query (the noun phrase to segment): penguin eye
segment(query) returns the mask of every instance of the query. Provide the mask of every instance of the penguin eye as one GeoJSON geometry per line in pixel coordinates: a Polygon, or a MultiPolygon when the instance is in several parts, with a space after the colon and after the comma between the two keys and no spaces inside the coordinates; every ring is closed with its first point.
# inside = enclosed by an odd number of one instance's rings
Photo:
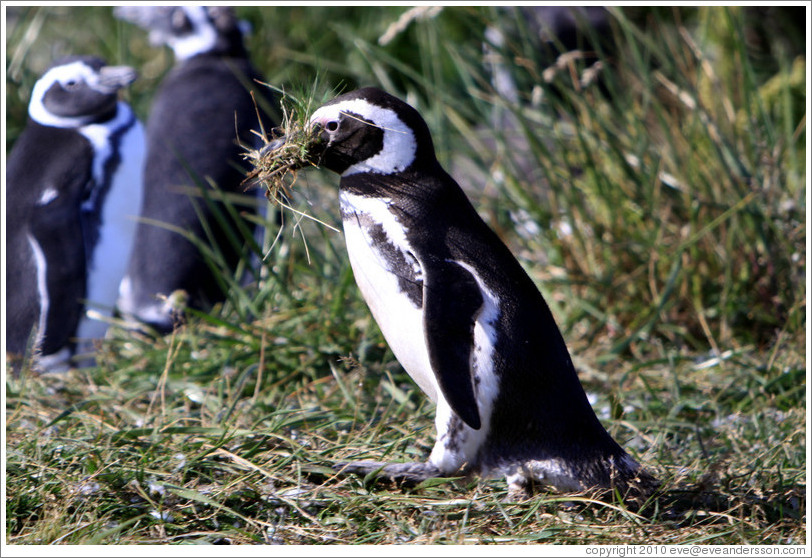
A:
{"type": "Polygon", "coordinates": [[[326,123],[325,128],[328,132],[335,132],[338,128],[339,126],[338,121],[334,120],[333,120],[326,123]]]}
{"type": "Polygon", "coordinates": [[[67,89],[74,89],[79,86],[78,85],[78,81],[74,79],[70,79],[64,83],[64,87],[67,89]]]}

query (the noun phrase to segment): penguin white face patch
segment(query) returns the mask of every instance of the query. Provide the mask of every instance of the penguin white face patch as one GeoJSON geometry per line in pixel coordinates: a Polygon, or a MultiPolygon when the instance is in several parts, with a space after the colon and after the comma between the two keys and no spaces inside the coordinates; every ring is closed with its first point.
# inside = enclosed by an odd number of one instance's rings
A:
{"type": "Polygon", "coordinates": [[[183,10],[194,29],[192,33],[181,35],[151,35],[151,40],[157,42],[165,40],[168,45],[173,49],[175,55],[178,60],[185,60],[195,55],[209,51],[213,49],[217,40],[217,31],[207,15],[206,8],[202,6],[183,6],[183,10]]]}
{"type": "Polygon", "coordinates": [[[310,120],[310,125],[318,123],[329,133],[336,122],[343,118],[352,117],[356,115],[382,129],[384,133],[383,147],[377,154],[353,165],[343,172],[342,177],[358,173],[367,172],[386,175],[401,172],[414,162],[417,146],[414,132],[397,115],[394,111],[377,106],[363,99],[353,99],[322,107],[315,111],[310,120]]]}
{"type": "Polygon", "coordinates": [[[89,66],[81,62],[76,62],[52,68],[37,81],[32,91],[28,111],[31,118],[40,124],[47,126],[70,128],[79,127],[87,121],[85,117],[64,117],[55,115],[46,109],[43,102],[46,92],[57,82],[61,84],[63,88],[70,89],[77,83],[82,82],[95,89],[102,90],[99,81],[99,74],[89,66]]]}

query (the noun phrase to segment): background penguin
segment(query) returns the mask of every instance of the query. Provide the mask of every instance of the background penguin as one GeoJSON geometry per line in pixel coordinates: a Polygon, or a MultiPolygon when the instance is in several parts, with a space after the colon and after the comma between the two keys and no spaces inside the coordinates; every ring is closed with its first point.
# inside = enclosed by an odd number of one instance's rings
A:
{"type": "MultiPolygon", "coordinates": [[[[516,10],[528,32],[528,37],[532,42],[538,58],[538,66],[544,68],[554,66],[560,55],[577,50],[585,68],[603,60],[606,65],[615,54],[616,46],[611,31],[611,17],[608,10],[601,6],[545,6],[502,7],[501,10],[516,10]]],[[[506,29],[488,26],[485,31],[486,42],[483,51],[490,67],[492,84],[499,95],[517,105],[521,100],[521,92],[529,94],[530,84],[517,84],[514,76],[505,64],[498,61],[497,50],[509,50],[506,37],[522,37],[521,31],[513,26],[506,29]]]]}
{"type": "MultiPolygon", "coordinates": [[[[257,138],[248,131],[258,128],[256,107],[248,90],[256,88],[257,104],[263,108],[262,97],[268,98],[267,88],[256,85],[260,76],[250,63],[236,15],[232,8],[191,6],[175,7],[126,6],[116,8],[115,15],[149,30],[152,43],[169,45],[174,51],[176,65],[163,80],[153,100],[147,124],[147,151],[142,217],[145,221],[139,224],[135,248],[127,276],[122,284],[119,306],[125,316],[147,323],[161,332],[171,330],[174,324],[171,294],[181,290],[186,292],[190,306],[200,309],[225,298],[225,292],[197,248],[180,234],[157,224],[162,223],[184,230],[205,241],[207,237],[205,221],[229,267],[234,270],[243,250],[227,239],[239,229],[230,222],[222,226],[207,208],[202,198],[188,192],[189,188],[209,187],[209,180],[227,192],[243,192],[242,149],[238,143],[255,146],[257,138]]],[[[256,204],[243,211],[256,212],[256,204]]]]}
{"type": "MultiPolygon", "coordinates": [[[[398,361],[437,406],[436,421],[437,439],[427,463],[386,464],[377,462],[347,463],[343,470],[365,474],[375,472],[392,478],[413,481],[465,471],[505,475],[513,492],[526,489],[539,482],[566,491],[615,487],[631,497],[645,496],[657,482],[613,440],[596,417],[581,386],[561,334],[540,292],[508,249],[479,216],[459,186],[438,164],[428,127],[414,108],[377,88],[365,88],[340,96],[315,111],[309,123],[320,131],[308,154],[310,162],[341,174],[339,197],[348,253],[357,284],[398,361]]],[[[270,150],[286,140],[271,143],[270,150]]]]}
{"type": "MultiPolygon", "coordinates": [[[[606,97],[610,94],[603,79],[605,69],[613,65],[618,48],[611,30],[611,16],[607,8],[599,6],[503,6],[496,9],[504,13],[515,12],[515,20],[501,18],[500,26],[487,26],[484,33],[483,60],[495,92],[503,102],[494,102],[488,122],[475,126],[476,142],[484,145],[482,160],[477,164],[464,154],[456,154],[450,165],[450,170],[468,192],[481,192],[486,184],[500,183],[491,170],[507,164],[517,176],[522,176],[532,188],[542,191],[546,189],[546,174],[539,167],[528,137],[527,127],[522,125],[516,115],[524,107],[544,103],[551,107],[570,102],[563,81],[572,80],[572,68],[581,79],[586,75],[588,67],[596,78],[596,83],[581,82],[580,96],[589,88],[596,85],[606,97]],[[545,68],[545,79],[541,81],[507,62],[517,56],[531,58],[539,68],[545,68]],[[559,67],[565,53],[576,55],[577,60],[559,67]],[[552,81],[547,83],[547,72],[555,69],[549,77],[552,81]]],[[[519,225],[525,220],[520,212],[510,211],[510,217],[519,225]]],[[[531,224],[528,236],[534,233],[531,224]]]]}
{"type": "Polygon", "coordinates": [[[7,184],[7,354],[23,356],[32,330],[36,328],[35,347],[40,355],[38,367],[45,370],[63,369],[77,349],[75,337],[87,344],[103,336],[108,326],[105,320],[88,317],[87,311],[93,309],[103,315],[111,315],[130,252],[139,208],[144,145],[143,130],[130,107],[117,99],[118,90],[134,81],[137,73],[127,66],[108,66],[99,58],[76,55],[58,61],[35,83],[29,106],[29,120],[9,155],[6,172],[7,184]]]}

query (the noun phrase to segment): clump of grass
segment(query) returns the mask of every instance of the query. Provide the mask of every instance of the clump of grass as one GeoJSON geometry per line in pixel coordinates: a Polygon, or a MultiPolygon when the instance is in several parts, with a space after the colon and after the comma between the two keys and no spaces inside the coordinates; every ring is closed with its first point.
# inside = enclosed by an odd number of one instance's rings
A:
{"type": "MultiPolygon", "coordinates": [[[[262,140],[262,145],[257,148],[245,147],[244,160],[248,161],[252,168],[247,171],[243,184],[264,189],[266,197],[273,206],[281,208],[294,214],[294,230],[298,230],[301,235],[309,262],[310,257],[307,241],[300,225],[302,219],[306,218],[336,232],[336,228],[323,221],[293,207],[292,202],[292,187],[296,180],[298,171],[309,166],[317,166],[317,162],[312,155],[311,149],[318,141],[318,133],[307,124],[315,103],[315,92],[318,88],[319,81],[317,77],[308,93],[300,95],[289,94],[268,84],[263,84],[275,90],[281,94],[280,104],[282,117],[281,125],[271,130],[270,137],[266,132],[260,118],[260,131],[251,131],[262,140]]],[[[275,246],[282,231],[281,226],[272,246],[275,246]]],[[[279,212],[280,221],[284,222],[284,212],[279,212]]]]}
{"type": "Polygon", "coordinates": [[[264,144],[257,149],[247,148],[243,157],[253,166],[242,183],[265,188],[266,199],[277,205],[287,205],[290,198],[290,187],[295,183],[297,170],[312,164],[309,154],[311,146],[316,139],[316,133],[307,125],[313,98],[309,96],[304,101],[295,96],[282,94],[281,102],[282,122],[280,126],[271,130],[270,137],[262,127],[260,131],[251,131],[260,138],[264,144]]]}

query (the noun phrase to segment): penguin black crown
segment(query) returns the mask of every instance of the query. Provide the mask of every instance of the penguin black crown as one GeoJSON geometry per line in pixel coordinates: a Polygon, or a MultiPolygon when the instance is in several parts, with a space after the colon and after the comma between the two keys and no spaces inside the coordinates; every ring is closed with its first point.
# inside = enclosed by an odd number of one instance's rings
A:
{"type": "Polygon", "coordinates": [[[618,445],[597,419],[582,388],[562,336],[542,295],[506,246],[481,219],[457,183],[443,170],[436,158],[429,129],[415,108],[377,88],[364,88],[337,97],[315,111],[308,123],[314,139],[308,153],[309,162],[341,174],[339,200],[348,253],[357,284],[396,358],[423,391],[436,403],[436,442],[427,463],[384,463],[368,461],[340,465],[345,472],[372,474],[411,482],[459,473],[504,474],[513,493],[531,490],[536,483],[569,492],[593,489],[616,489],[630,501],[647,497],[658,482],[618,445]]]}

